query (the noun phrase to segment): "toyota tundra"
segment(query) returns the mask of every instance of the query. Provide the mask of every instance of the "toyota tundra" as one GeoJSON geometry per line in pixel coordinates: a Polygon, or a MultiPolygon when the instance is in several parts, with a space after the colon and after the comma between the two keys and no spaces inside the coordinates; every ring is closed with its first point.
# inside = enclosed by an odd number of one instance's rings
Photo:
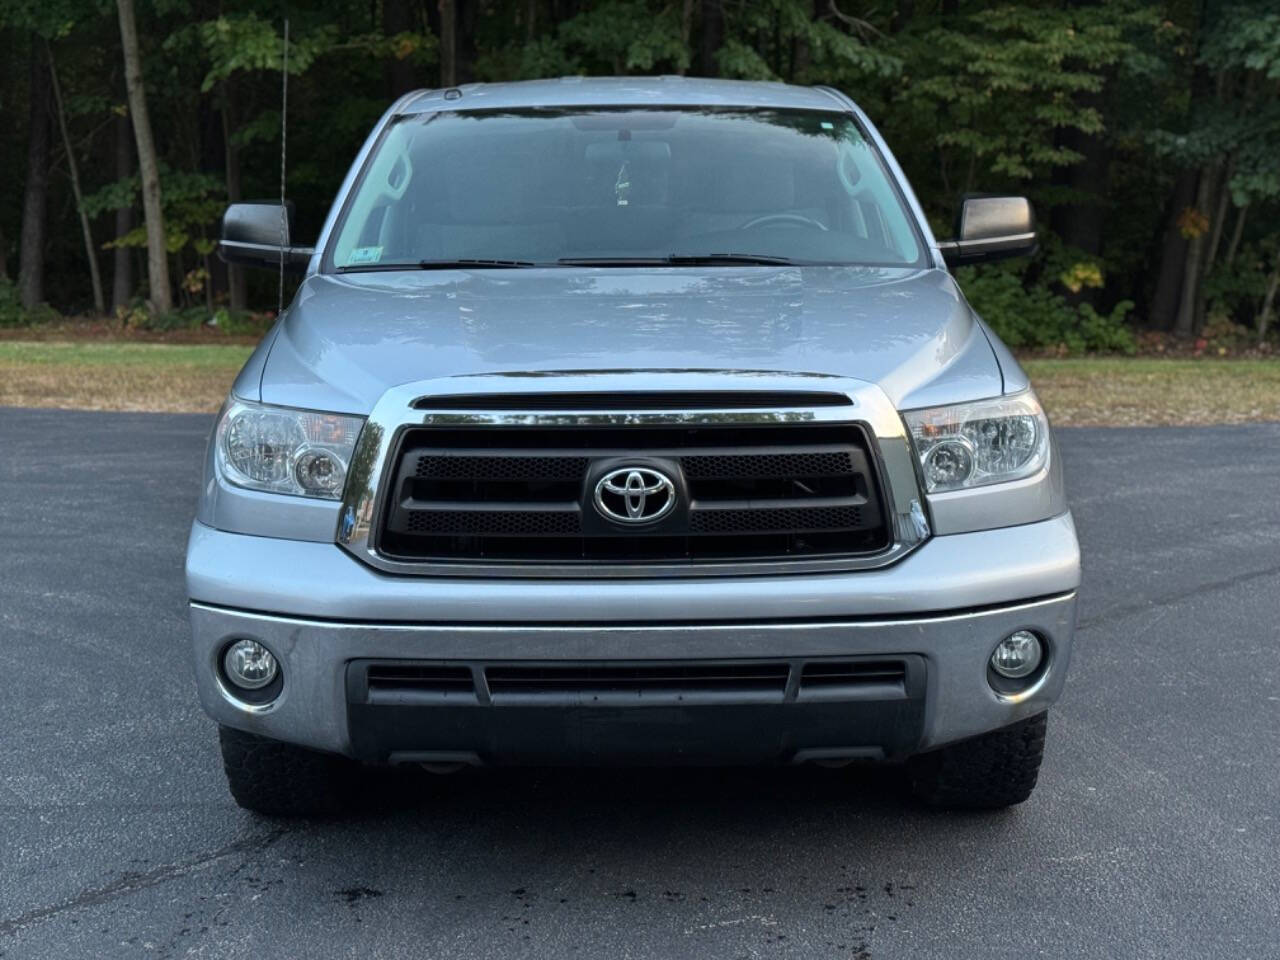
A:
{"type": "Polygon", "coordinates": [[[312,247],[295,243],[289,206],[236,203],[222,219],[221,254],[229,262],[302,274],[296,296],[240,372],[213,429],[186,564],[196,682],[203,707],[217,723],[230,792],[243,807],[276,816],[341,810],[373,765],[417,765],[435,771],[513,764],[895,764],[925,804],[996,809],[1028,798],[1041,762],[1048,709],[1062,692],[1075,621],[1079,552],[1054,436],[1024,371],[961,294],[949,268],[1027,252],[1036,244],[1032,209],[1023,197],[975,194],[959,200],[954,236],[937,241],[894,156],[863,111],[836,89],[713,80],[571,78],[412,92],[391,105],[360,150],[312,247]]]}

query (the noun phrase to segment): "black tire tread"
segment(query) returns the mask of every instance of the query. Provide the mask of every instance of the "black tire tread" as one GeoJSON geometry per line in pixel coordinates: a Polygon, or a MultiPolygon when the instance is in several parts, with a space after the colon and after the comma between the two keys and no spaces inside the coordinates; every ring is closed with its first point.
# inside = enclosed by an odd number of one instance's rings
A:
{"type": "Polygon", "coordinates": [[[343,757],[313,751],[220,725],[219,738],[225,773],[230,791],[237,804],[243,808],[268,816],[291,817],[337,815],[348,808],[351,796],[353,764],[343,757]]]}
{"type": "Polygon", "coordinates": [[[977,810],[994,810],[1022,803],[1029,798],[1036,785],[1044,749],[1047,726],[1047,713],[1042,713],[1008,727],[913,757],[908,763],[908,773],[913,793],[926,804],[939,808],[977,810]]]}

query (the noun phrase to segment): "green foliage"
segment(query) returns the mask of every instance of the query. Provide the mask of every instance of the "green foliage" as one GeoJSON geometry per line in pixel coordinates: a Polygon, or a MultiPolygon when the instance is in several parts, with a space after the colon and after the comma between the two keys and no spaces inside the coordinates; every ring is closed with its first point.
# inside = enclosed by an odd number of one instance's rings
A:
{"type": "Polygon", "coordinates": [[[643,0],[604,0],[564,23],[558,31],[558,41],[568,62],[589,73],[610,72],[619,74],[648,73],[656,70],[679,71],[688,66],[689,54],[681,40],[679,19],[675,7],[665,7],[656,12],[643,0]]]}
{"type": "MultiPolygon", "coordinates": [[[[284,45],[282,33],[278,33],[275,23],[262,20],[255,12],[239,16],[224,16],[193,26],[212,64],[201,82],[201,92],[209,92],[218,83],[238,71],[272,71],[278,74],[282,67],[284,45]]],[[[323,24],[310,32],[290,37],[288,69],[291,75],[304,74],[319,56],[333,49],[339,42],[338,30],[334,24],[323,24]]],[[[169,48],[175,48],[186,38],[178,32],[167,41],[169,48]]]]}
{"type": "MultiPolygon", "coordinates": [[[[226,205],[223,183],[214,175],[180,171],[161,166],[161,184],[167,244],[170,253],[177,253],[190,245],[199,255],[206,255],[215,249],[210,226],[217,221],[226,205]]],[[[84,198],[84,206],[91,217],[106,211],[135,205],[138,201],[140,188],[139,178],[135,176],[110,183],[84,198]]],[[[103,244],[104,250],[117,247],[146,248],[145,226],[140,224],[132,230],[103,244]]]]}
{"type": "Polygon", "coordinates": [[[1105,315],[1086,303],[1074,307],[1060,294],[1042,284],[1025,281],[1022,274],[1026,266],[1003,263],[979,267],[963,268],[957,272],[957,278],[971,305],[1010,347],[1051,349],[1067,353],[1102,352],[1133,353],[1135,348],[1134,336],[1125,323],[1125,317],[1134,305],[1131,301],[1121,301],[1105,315]]]}
{"type": "Polygon", "coordinates": [[[804,83],[850,84],[866,78],[883,79],[898,77],[903,65],[900,56],[873,40],[883,37],[872,23],[842,14],[834,3],[828,7],[829,15],[815,17],[813,5],[792,0],[762,0],[742,6],[740,15],[730,24],[732,32],[716,58],[723,76],[755,80],[782,80],[804,83]],[[796,64],[798,51],[803,51],[806,63],[796,64]]]}
{"type": "Polygon", "coordinates": [[[216,308],[212,313],[203,305],[180,307],[164,314],[154,313],[143,299],[136,298],[115,310],[115,321],[126,330],[153,333],[171,333],[177,331],[192,331],[210,327],[227,336],[259,336],[265,332],[274,320],[274,314],[244,310],[232,310],[224,306],[216,308]]]}
{"type": "Polygon", "coordinates": [[[1280,244],[1280,233],[1274,233],[1261,243],[1246,245],[1234,260],[1217,264],[1206,278],[1205,283],[1209,317],[1219,318],[1246,317],[1251,315],[1253,306],[1264,298],[1280,244]]]}
{"type": "Polygon", "coordinates": [[[1228,8],[1223,15],[1215,20],[1213,28],[1207,34],[1200,57],[1200,62],[1217,70],[1241,69],[1260,72],[1267,79],[1280,80],[1280,13],[1273,9],[1269,11],[1247,4],[1237,4],[1228,8]]]}
{"type": "Polygon", "coordinates": [[[1243,206],[1256,200],[1280,199],[1280,98],[1275,81],[1280,80],[1280,14],[1262,4],[1236,4],[1225,7],[1209,20],[1195,63],[1215,76],[1215,92],[1193,99],[1183,123],[1176,128],[1164,127],[1150,131],[1149,140],[1158,155],[1182,167],[1223,163],[1230,157],[1232,175],[1229,185],[1234,205],[1243,206]]]}
{"type": "MultiPolygon", "coordinates": [[[[712,73],[725,77],[832,86],[849,91],[886,135],[939,237],[946,237],[962,192],[1027,192],[1037,205],[1043,253],[1033,261],[960,272],[970,299],[1009,343],[1036,350],[1132,350],[1131,327],[1170,319],[1150,316],[1167,226],[1173,222],[1217,246],[1205,271],[1196,323],[1254,328],[1276,268],[1280,231],[1280,18],[1274,0],[1174,3],[1157,0],[1024,0],[857,4],[844,0],[755,0],[718,4],[722,23],[703,22],[711,4],[665,0],[453,0],[458,32],[448,46],[438,38],[441,7],[433,0],[380,0],[372,5],[316,0],[290,7],[288,179],[302,237],[318,229],[338,184],[371,125],[405,85],[437,86],[448,68],[460,83],[574,74],[712,73]],[[1195,201],[1170,205],[1171,190],[1191,172],[1195,201]],[[1230,236],[1244,207],[1250,209],[1238,244],[1230,236]],[[1097,212],[1101,231],[1072,229],[1097,212]],[[1226,231],[1216,221],[1224,194],[1226,231]],[[1206,200],[1193,186],[1213,181],[1206,200]]],[[[173,284],[193,315],[161,320],[129,311],[132,324],[194,323],[227,306],[227,283],[208,257],[227,196],[272,197],[279,193],[283,22],[280,12],[245,0],[199,5],[186,0],[155,0],[137,6],[148,103],[157,136],[173,284]]],[[[15,187],[0,196],[0,231],[12,250],[21,231],[30,57],[54,53],[95,243],[106,256],[144,244],[137,178],[116,171],[115,120],[124,113],[118,24],[111,0],[0,0],[0,151],[0,177],[15,187]],[[133,209],[133,230],[115,238],[114,210],[133,209]]],[[[47,289],[62,310],[84,309],[89,298],[80,228],[66,182],[64,148],[52,130],[47,289]]],[[[0,288],[0,323],[27,322],[10,285],[0,288]]],[[[275,305],[271,278],[250,277],[250,302],[275,305]]],[[[241,322],[228,312],[218,327],[241,322]]]]}
{"type": "Polygon", "coordinates": [[[0,328],[7,327],[35,325],[50,322],[58,318],[57,311],[45,305],[30,311],[22,307],[17,289],[11,281],[5,278],[0,278],[0,328]]]}
{"type": "Polygon", "coordinates": [[[976,12],[953,22],[949,19],[923,20],[904,40],[911,69],[898,102],[934,130],[931,137],[941,156],[942,180],[948,189],[972,190],[983,173],[997,182],[1030,180],[1081,160],[1079,153],[1060,144],[1057,132],[1068,127],[1087,134],[1099,134],[1106,128],[1099,108],[1087,99],[1104,91],[1107,72],[1138,51],[1131,34],[1157,30],[1160,21],[1155,7],[1129,3],[1048,7],[1008,5],[976,12]]]}
{"type": "Polygon", "coordinates": [[[18,294],[11,281],[6,278],[0,278],[0,327],[21,325],[26,319],[19,300],[18,294]]]}

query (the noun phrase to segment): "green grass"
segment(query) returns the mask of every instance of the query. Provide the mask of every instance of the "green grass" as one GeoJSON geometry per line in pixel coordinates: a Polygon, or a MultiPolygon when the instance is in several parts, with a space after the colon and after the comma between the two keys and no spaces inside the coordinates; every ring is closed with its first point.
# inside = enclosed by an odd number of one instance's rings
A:
{"type": "MultiPolygon", "coordinates": [[[[1024,364],[1050,416],[1058,425],[1141,425],[1231,423],[1265,420],[1280,421],[1280,360],[1177,359],[1100,357],[1060,359],[1028,359],[1024,364]]],[[[217,411],[234,377],[253,348],[245,345],[199,344],[162,344],[112,340],[38,341],[0,341],[0,405],[60,407],[122,410],[217,411]]]]}
{"type": "Polygon", "coordinates": [[[1232,423],[1280,420],[1280,359],[1186,359],[1098,357],[1066,359],[1030,359],[1024,364],[1035,388],[1054,421],[1060,425],[1158,425],[1232,423]]]}
{"type": "Polygon", "coordinates": [[[1095,357],[1048,358],[1028,358],[1021,361],[1031,375],[1059,376],[1076,374],[1086,370],[1090,376],[1108,375],[1168,378],[1187,376],[1223,376],[1231,378],[1255,376],[1273,380],[1280,379],[1280,359],[1238,359],[1099,356],[1095,357]]]}
{"type": "Polygon", "coordinates": [[[234,378],[253,348],[241,345],[170,344],[100,341],[0,341],[0,405],[116,410],[148,410],[182,412],[208,412],[218,410],[234,378]]]}
{"type": "Polygon", "coordinates": [[[252,347],[237,345],[205,344],[168,344],[98,341],[63,342],[49,341],[0,341],[0,364],[77,366],[125,366],[170,367],[174,366],[238,370],[252,351],[252,347]]]}

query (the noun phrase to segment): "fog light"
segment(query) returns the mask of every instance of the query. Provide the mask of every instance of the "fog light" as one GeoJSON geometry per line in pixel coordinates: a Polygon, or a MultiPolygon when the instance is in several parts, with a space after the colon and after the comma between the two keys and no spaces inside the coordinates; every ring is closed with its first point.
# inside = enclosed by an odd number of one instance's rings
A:
{"type": "Polygon", "coordinates": [[[993,653],[990,661],[992,669],[1001,676],[1010,679],[1019,679],[1027,677],[1039,667],[1043,657],[1042,643],[1036,635],[1028,631],[1017,631],[1000,642],[993,653]]]}
{"type": "Polygon", "coordinates": [[[276,659],[265,647],[253,640],[241,639],[231,644],[224,655],[223,664],[227,678],[235,685],[246,690],[258,690],[270,684],[278,676],[279,668],[276,659]]]}

